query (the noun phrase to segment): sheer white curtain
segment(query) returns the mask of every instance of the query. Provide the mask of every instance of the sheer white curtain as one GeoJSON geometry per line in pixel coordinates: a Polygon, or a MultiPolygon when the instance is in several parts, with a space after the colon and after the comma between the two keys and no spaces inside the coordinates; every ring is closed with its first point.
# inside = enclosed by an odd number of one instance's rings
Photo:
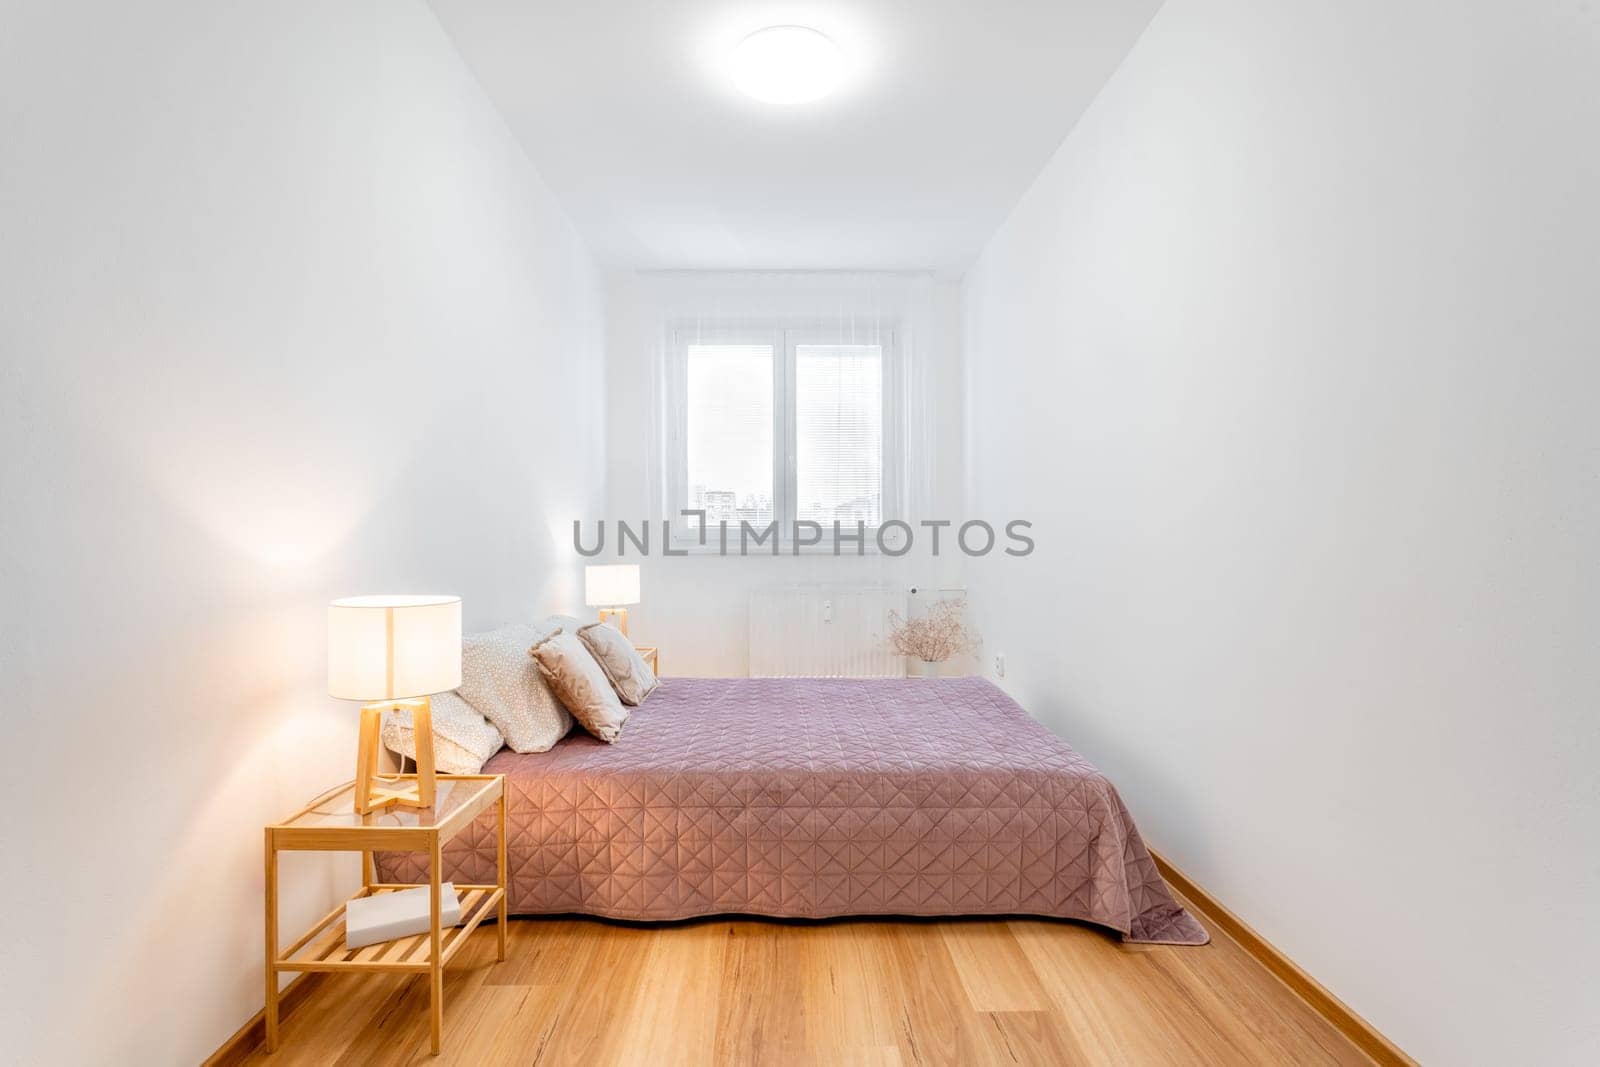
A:
{"type": "Polygon", "coordinates": [[[653,328],[656,349],[650,356],[649,502],[659,515],[675,519],[682,508],[704,508],[713,524],[719,517],[760,526],[775,519],[787,540],[796,520],[818,523],[830,546],[834,521],[847,530],[898,520],[912,526],[935,511],[939,390],[934,383],[933,279],[926,274],[870,272],[670,272],[642,275],[632,292],[645,304],[636,310],[653,328]]]}

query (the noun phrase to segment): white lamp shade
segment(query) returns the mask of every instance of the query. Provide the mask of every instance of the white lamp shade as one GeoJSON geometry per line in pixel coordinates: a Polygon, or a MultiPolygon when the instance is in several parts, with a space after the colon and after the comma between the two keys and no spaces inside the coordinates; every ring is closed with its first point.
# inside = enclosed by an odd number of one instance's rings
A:
{"type": "Polygon", "coordinates": [[[594,565],[585,567],[585,604],[592,607],[613,607],[637,604],[640,600],[640,566],[620,564],[616,565],[594,565]]]}
{"type": "Polygon", "coordinates": [[[333,601],[328,608],[328,692],[336,698],[368,702],[408,699],[457,689],[461,682],[461,599],[454,596],[396,595],[352,597],[333,601]]]}

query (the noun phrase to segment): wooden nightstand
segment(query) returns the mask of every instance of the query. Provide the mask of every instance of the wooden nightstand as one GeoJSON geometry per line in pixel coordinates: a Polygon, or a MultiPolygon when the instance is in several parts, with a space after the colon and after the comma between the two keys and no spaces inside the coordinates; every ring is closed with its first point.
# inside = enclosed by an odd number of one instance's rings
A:
{"type": "Polygon", "coordinates": [[[654,646],[636,646],[636,649],[649,667],[659,677],[660,673],[658,648],[654,646]]]}
{"type": "Polygon", "coordinates": [[[499,960],[506,959],[506,817],[504,775],[440,775],[433,808],[413,809],[401,807],[359,815],[353,809],[353,782],[326,793],[284,822],[265,828],[266,984],[265,1028],[267,1050],[276,1050],[278,1034],[278,975],[284,971],[427,973],[430,977],[431,1052],[440,1052],[443,1015],[443,969],[483,919],[496,912],[499,960]],[[375,851],[428,851],[433,925],[431,931],[358,949],[346,949],[343,902],[287,948],[280,950],[278,931],[278,852],[297,851],[361,851],[364,884],[356,897],[416,887],[411,885],[376,883],[372,856],[375,851]],[[455,885],[461,906],[461,925],[441,930],[442,846],[493,804],[497,809],[497,882],[493,885],[455,885]]]}

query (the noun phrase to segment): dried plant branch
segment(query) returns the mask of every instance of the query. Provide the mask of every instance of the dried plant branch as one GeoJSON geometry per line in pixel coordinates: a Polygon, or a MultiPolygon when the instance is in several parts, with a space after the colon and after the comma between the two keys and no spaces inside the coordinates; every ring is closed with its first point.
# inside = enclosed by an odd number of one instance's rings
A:
{"type": "Polygon", "coordinates": [[[941,600],[931,607],[925,616],[918,618],[902,618],[898,612],[889,612],[889,645],[894,652],[929,662],[943,662],[963,652],[974,651],[981,645],[978,637],[964,626],[962,619],[965,608],[964,599],[941,600]]]}

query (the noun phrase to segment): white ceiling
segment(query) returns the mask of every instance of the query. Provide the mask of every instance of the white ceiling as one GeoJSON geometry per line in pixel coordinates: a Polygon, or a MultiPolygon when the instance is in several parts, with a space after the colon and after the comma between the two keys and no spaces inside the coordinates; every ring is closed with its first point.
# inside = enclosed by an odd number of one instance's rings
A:
{"type": "Polygon", "coordinates": [[[959,272],[972,260],[1137,38],[1161,0],[816,0],[808,3],[710,0],[431,0],[433,9],[603,263],[612,268],[907,268],[959,272]],[[721,60],[749,32],[773,24],[805,24],[828,34],[849,54],[857,72],[838,93],[812,104],[784,107],[755,102],[732,88],[721,60]]]}

